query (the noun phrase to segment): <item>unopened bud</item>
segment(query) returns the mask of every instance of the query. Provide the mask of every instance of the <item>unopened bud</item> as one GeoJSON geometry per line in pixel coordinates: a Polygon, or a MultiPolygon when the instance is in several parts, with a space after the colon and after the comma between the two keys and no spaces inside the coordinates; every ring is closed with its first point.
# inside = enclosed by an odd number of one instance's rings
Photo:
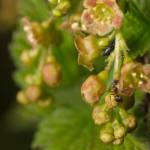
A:
{"type": "Polygon", "coordinates": [[[25,94],[28,99],[32,102],[33,102],[37,101],[40,97],[41,95],[41,91],[39,87],[40,86],[34,85],[32,85],[26,88],[28,89],[25,90],[25,94]]]}
{"type": "Polygon", "coordinates": [[[115,95],[113,93],[109,93],[105,98],[105,102],[108,108],[112,109],[113,108],[116,106],[117,106],[117,101],[116,103],[115,95]]]}
{"type": "Polygon", "coordinates": [[[27,65],[31,64],[31,60],[32,61],[29,54],[29,51],[25,50],[26,51],[23,51],[20,57],[20,59],[23,64],[27,65]]]}
{"type": "Polygon", "coordinates": [[[62,1],[58,2],[57,6],[56,7],[53,11],[53,15],[57,16],[58,17],[59,17],[66,14],[69,9],[70,9],[71,5],[69,1],[67,0],[62,1]]]}
{"type": "Polygon", "coordinates": [[[91,75],[83,84],[81,88],[81,93],[83,96],[86,102],[92,105],[99,101],[99,98],[102,93],[103,93],[105,88],[104,87],[103,81],[102,83],[101,81],[97,76],[93,75],[91,75]]]}
{"type": "Polygon", "coordinates": [[[101,142],[108,143],[109,143],[113,141],[114,140],[113,129],[111,125],[111,123],[106,124],[101,130],[100,133],[100,139],[103,141],[101,142]]]}
{"type": "Polygon", "coordinates": [[[135,129],[137,125],[137,121],[135,116],[131,115],[128,116],[128,117],[123,120],[124,125],[127,127],[128,127],[129,131],[131,131],[135,129]]]}
{"type": "Polygon", "coordinates": [[[114,145],[119,145],[123,143],[124,139],[125,138],[121,138],[119,139],[115,139],[113,142],[114,145]]]}
{"type": "Polygon", "coordinates": [[[52,87],[54,87],[58,85],[59,85],[61,76],[61,68],[59,64],[55,62],[51,62],[53,63],[48,63],[44,65],[42,71],[43,81],[48,85],[52,87]]]}
{"type": "Polygon", "coordinates": [[[101,138],[102,142],[107,143],[111,143],[114,139],[114,138],[113,134],[112,134],[105,132],[106,133],[101,133],[100,136],[100,140],[101,138]]]}
{"type": "Polygon", "coordinates": [[[61,12],[57,9],[54,9],[52,12],[54,16],[60,17],[61,16],[61,12]]]}
{"type": "Polygon", "coordinates": [[[120,124],[115,124],[114,127],[114,135],[116,139],[121,138],[123,138],[125,136],[126,132],[126,130],[124,126],[120,124]]]}
{"type": "Polygon", "coordinates": [[[29,101],[26,96],[24,92],[22,91],[21,91],[17,93],[17,100],[20,104],[25,105],[29,103],[29,101]]]}
{"type": "Polygon", "coordinates": [[[24,50],[21,55],[20,58],[21,62],[26,65],[30,65],[33,61],[33,59],[37,56],[38,52],[38,50],[24,50]]]}
{"type": "Polygon", "coordinates": [[[104,106],[95,106],[93,110],[93,115],[92,113],[93,119],[96,125],[99,125],[109,122],[111,118],[110,114],[102,107],[104,106]]]}

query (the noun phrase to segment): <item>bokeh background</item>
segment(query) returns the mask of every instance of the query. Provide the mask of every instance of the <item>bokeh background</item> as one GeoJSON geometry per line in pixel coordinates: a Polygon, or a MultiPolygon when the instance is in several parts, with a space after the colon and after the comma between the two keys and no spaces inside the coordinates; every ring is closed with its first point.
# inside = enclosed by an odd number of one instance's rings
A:
{"type": "Polygon", "coordinates": [[[14,83],[12,75],[15,69],[15,66],[14,66],[10,56],[9,49],[9,45],[11,41],[13,32],[15,30],[17,22],[18,15],[17,10],[17,0],[0,0],[0,149],[3,150],[30,150],[30,143],[32,136],[33,129],[27,130],[18,130],[14,128],[18,126],[16,125],[20,123],[13,120],[9,121],[11,112],[12,110],[11,109],[13,105],[17,105],[15,103],[15,98],[16,92],[19,88],[14,83]]]}

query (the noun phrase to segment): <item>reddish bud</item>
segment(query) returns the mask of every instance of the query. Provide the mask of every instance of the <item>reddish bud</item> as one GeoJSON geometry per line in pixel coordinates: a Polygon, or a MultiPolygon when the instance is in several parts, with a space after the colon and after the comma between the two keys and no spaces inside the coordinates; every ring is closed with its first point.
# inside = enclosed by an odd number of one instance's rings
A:
{"type": "Polygon", "coordinates": [[[40,98],[41,94],[41,90],[40,90],[39,86],[35,85],[30,85],[32,86],[27,87],[25,91],[25,94],[28,99],[32,101],[30,102],[35,102],[36,101],[40,98]]]}
{"type": "Polygon", "coordinates": [[[96,76],[93,75],[89,77],[88,78],[83,84],[81,88],[81,93],[83,96],[86,102],[92,105],[96,103],[97,102],[98,102],[100,96],[104,91],[105,88],[104,87],[103,81],[102,83],[101,80],[96,76]]]}
{"type": "Polygon", "coordinates": [[[48,63],[44,65],[42,71],[43,81],[48,85],[52,87],[56,86],[60,83],[61,73],[61,68],[59,64],[57,63],[55,63],[51,62],[53,63],[48,63]]]}

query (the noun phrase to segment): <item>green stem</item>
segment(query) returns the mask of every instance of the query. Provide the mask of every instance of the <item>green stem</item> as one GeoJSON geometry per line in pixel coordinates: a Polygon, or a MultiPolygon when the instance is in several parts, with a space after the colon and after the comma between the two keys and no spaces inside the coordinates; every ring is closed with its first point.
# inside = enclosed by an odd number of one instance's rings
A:
{"type": "Polygon", "coordinates": [[[127,52],[128,49],[125,41],[121,33],[119,31],[116,36],[116,42],[115,49],[114,54],[115,52],[114,63],[114,80],[119,80],[121,72],[121,69],[124,62],[124,59],[128,57],[127,52]]]}

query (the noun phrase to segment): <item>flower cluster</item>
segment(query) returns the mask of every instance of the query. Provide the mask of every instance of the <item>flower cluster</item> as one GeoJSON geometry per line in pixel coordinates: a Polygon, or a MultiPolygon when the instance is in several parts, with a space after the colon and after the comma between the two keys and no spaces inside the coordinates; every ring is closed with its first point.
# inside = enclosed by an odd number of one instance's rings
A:
{"type": "MultiPolygon", "coordinates": [[[[129,49],[128,48],[125,40],[122,35],[121,29],[123,22],[123,18],[124,16],[116,0],[84,0],[83,5],[78,11],[64,19],[65,20],[59,27],[73,33],[75,46],[78,52],[78,63],[91,71],[94,69],[94,63],[100,56],[105,58],[107,64],[98,74],[90,75],[81,86],[81,94],[85,102],[89,104],[93,107],[93,111],[92,115],[95,125],[99,126],[100,132],[99,138],[105,143],[121,144],[127,134],[135,129],[137,125],[136,117],[129,111],[134,105],[134,94],[136,90],[140,90],[146,93],[150,93],[150,65],[142,64],[131,59],[128,54],[129,49]]],[[[67,0],[48,0],[52,6],[52,13],[54,18],[45,22],[32,22],[27,18],[23,19],[24,30],[26,33],[28,41],[33,49],[31,50],[24,50],[20,56],[21,62],[27,67],[31,66],[36,60],[37,67],[35,72],[31,75],[27,75],[26,80],[27,84],[23,90],[17,94],[18,101],[23,104],[33,103],[37,103],[42,106],[46,106],[50,104],[51,98],[44,96],[46,95],[42,90],[42,85],[46,85],[52,88],[58,86],[61,80],[61,67],[54,56],[52,50],[55,45],[59,44],[61,37],[58,31],[54,20],[58,17],[66,15],[69,10],[72,6],[71,1],[67,0]]]]}
{"type": "MultiPolygon", "coordinates": [[[[92,116],[95,124],[100,127],[100,139],[105,143],[121,144],[127,134],[136,128],[137,124],[136,117],[127,111],[134,106],[134,93],[137,89],[146,92],[150,92],[150,66],[141,64],[132,60],[128,55],[128,48],[120,30],[122,26],[124,16],[118,5],[116,0],[84,0],[82,9],[68,17],[60,26],[60,28],[73,32],[75,41],[75,45],[78,51],[78,63],[85,67],[91,71],[94,69],[94,63],[100,56],[104,56],[106,58],[107,66],[96,75],[90,75],[82,85],[81,88],[81,94],[86,103],[90,104],[93,108],[92,116]]],[[[38,56],[39,52],[42,57],[40,60],[36,75],[28,77],[27,81],[27,85],[18,95],[18,101],[24,104],[31,102],[38,102],[39,103],[44,102],[48,105],[47,99],[42,92],[41,84],[45,84],[50,87],[54,87],[59,85],[61,78],[61,68],[52,53],[52,47],[58,44],[55,39],[61,39],[61,35],[57,31],[55,23],[53,20],[46,21],[41,23],[37,22],[31,22],[26,18],[23,19],[24,25],[24,29],[27,34],[27,38],[35,51],[23,51],[20,58],[25,65],[30,66],[38,56]],[[39,46],[43,47],[47,50],[40,53],[39,46]],[[46,99],[42,101],[41,99],[46,99]]],[[[67,0],[49,0],[52,7],[52,12],[53,16],[58,17],[66,15],[72,5],[71,1],[67,0]]]]}
{"type": "Polygon", "coordinates": [[[41,22],[32,22],[27,18],[23,18],[23,24],[24,32],[25,30],[27,36],[26,37],[28,41],[31,46],[31,49],[27,50],[23,50],[21,54],[20,55],[20,59],[21,65],[24,65],[24,68],[27,69],[27,70],[36,65],[36,70],[32,73],[26,74],[24,78],[26,84],[25,85],[23,89],[17,95],[18,102],[25,105],[26,104],[35,103],[43,107],[47,106],[51,103],[51,99],[49,96],[47,97],[43,90],[42,86],[44,85],[48,86],[52,88],[57,86],[60,84],[61,78],[61,66],[57,61],[52,51],[53,47],[61,41],[58,40],[62,38],[60,34],[57,30],[53,21],[53,20],[41,22]],[[59,38],[56,42],[55,37],[59,38]]]}
{"type": "Polygon", "coordinates": [[[124,139],[127,134],[135,129],[137,125],[137,121],[135,116],[127,111],[134,106],[134,93],[137,89],[149,93],[150,91],[150,66],[141,64],[132,60],[128,55],[128,48],[124,39],[121,33],[120,29],[123,22],[123,14],[118,5],[116,0],[84,0],[83,7],[83,11],[80,15],[81,19],[74,20],[70,20],[68,24],[71,30],[73,26],[76,23],[75,30],[72,30],[75,34],[75,44],[77,49],[79,53],[78,62],[82,65],[90,70],[94,69],[93,65],[96,58],[101,54],[106,57],[108,63],[105,69],[97,75],[93,75],[89,76],[83,84],[81,88],[81,93],[85,101],[93,107],[93,114],[92,114],[94,122],[96,125],[100,126],[100,138],[104,143],[108,143],[119,144],[123,143],[124,139]],[[113,70],[113,75],[110,74],[111,70],[113,70]],[[111,78],[111,84],[109,83],[111,78]]]}

